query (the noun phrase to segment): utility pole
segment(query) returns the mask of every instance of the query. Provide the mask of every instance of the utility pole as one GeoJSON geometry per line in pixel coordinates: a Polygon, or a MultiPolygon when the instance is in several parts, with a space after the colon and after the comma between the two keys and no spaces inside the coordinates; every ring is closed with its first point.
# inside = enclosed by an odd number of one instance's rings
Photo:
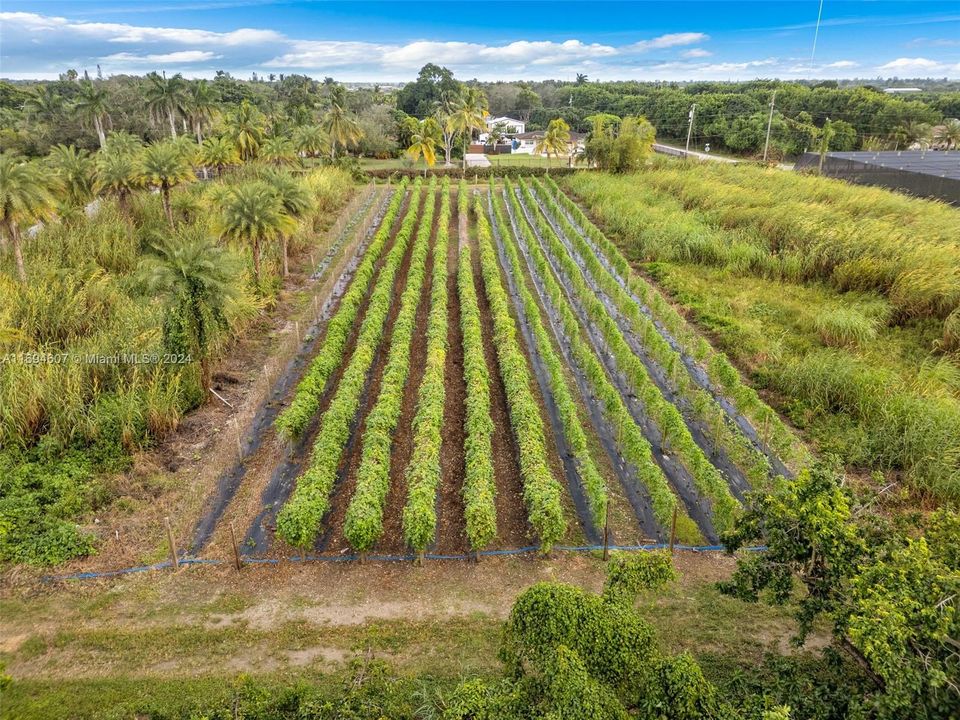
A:
{"type": "Polygon", "coordinates": [[[819,161],[818,171],[821,175],[822,173],[825,157],[828,150],[829,141],[832,134],[831,122],[829,118],[826,118],[824,126],[822,130],[822,137],[819,161]]]}
{"type": "Polygon", "coordinates": [[[767,127],[765,145],[763,157],[764,162],[767,162],[772,124],[772,119],[774,112],[775,99],[776,95],[776,90],[774,90],[771,101],[767,127]]]}
{"type": "Polygon", "coordinates": [[[696,106],[695,102],[690,109],[689,116],[688,134],[686,140],[685,157],[689,157],[689,150],[695,114],[696,106]]]}

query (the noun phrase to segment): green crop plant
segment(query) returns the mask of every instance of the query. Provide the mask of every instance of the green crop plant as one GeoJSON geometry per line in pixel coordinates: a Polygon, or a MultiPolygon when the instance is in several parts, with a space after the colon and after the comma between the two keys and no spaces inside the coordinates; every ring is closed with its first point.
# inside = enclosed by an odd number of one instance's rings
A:
{"type": "Polygon", "coordinates": [[[408,181],[404,179],[394,194],[380,225],[353,277],[350,287],[341,300],[336,313],[328,323],[322,346],[298,386],[290,405],[277,417],[275,424],[279,433],[289,439],[299,436],[315,415],[328,381],[342,361],[350,336],[354,329],[359,312],[375,275],[377,263],[389,241],[392,227],[399,214],[408,181]]]}
{"type": "Polygon", "coordinates": [[[702,537],[695,524],[682,509],[662,470],[653,459],[651,447],[627,407],[622,397],[610,380],[602,364],[587,341],[583,338],[581,328],[567,297],[554,275],[550,264],[530,226],[523,218],[522,209],[516,196],[507,184],[506,195],[517,217],[522,237],[517,240],[522,241],[528,252],[533,271],[543,281],[545,291],[562,323],[565,338],[578,365],[584,373],[601,404],[608,423],[617,430],[618,444],[624,459],[636,468],[638,482],[650,497],[654,515],[660,525],[665,528],[670,526],[674,512],[678,511],[678,537],[685,541],[696,542],[702,537]]]}
{"type": "Polygon", "coordinates": [[[838,308],[819,312],[815,320],[816,331],[825,345],[833,346],[856,345],[861,344],[876,337],[878,322],[876,318],[869,317],[853,308],[838,308]]]}
{"type": "Polygon", "coordinates": [[[449,178],[444,178],[441,189],[440,210],[436,226],[430,296],[430,308],[427,323],[427,346],[424,373],[418,392],[417,410],[413,423],[413,451],[406,472],[407,499],[403,513],[404,538],[409,546],[421,553],[434,538],[436,530],[436,496],[441,478],[440,449],[441,451],[445,400],[445,373],[447,346],[447,269],[448,227],[450,215],[449,178]]]}
{"type": "Polygon", "coordinates": [[[725,414],[718,402],[694,382],[680,355],[661,334],[651,319],[647,317],[626,290],[598,259],[590,245],[573,226],[552,195],[539,183],[534,183],[540,192],[535,198],[525,183],[521,182],[522,190],[530,204],[538,204],[549,213],[548,217],[561,228],[558,238],[571,244],[586,266],[587,273],[627,321],[632,330],[639,336],[650,355],[665,371],[672,383],[686,399],[707,428],[715,444],[723,449],[753,483],[757,484],[767,477],[770,467],[766,457],[752,446],[746,437],[729,426],[725,419],[725,414]]]}
{"type": "MultiPolygon", "coordinates": [[[[603,304],[590,290],[579,267],[570,255],[543,214],[534,214],[533,219],[549,253],[559,265],[564,277],[571,283],[575,295],[584,308],[585,316],[601,333],[617,366],[626,376],[632,387],[661,432],[664,451],[670,451],[678,456],[690,475],[698,492],[710,499],[716,528],[721,531],[731,526],[739,507],[721,474],[695,443],[678,409],[664,398],[660,390],[650,377],[644,364],[633,352],[613,318],[609,314],[603,304]]],[[[526,187],[520,187],[527,192],[527,201],[532,200],[526,187]]]]}
{"type": "Polygon", "coordinates": [[[416,324],[416,317],[426,273],[426,264],[436,202],[436,176],[430,182],[412,249],[405,287],[400,296],[398,313],[393,323],[390,344],[377,398],[365,421],[360,463],[354,493],[347,509],[344,521],[344,535],[353,548],[361,552],[369,552],[383,533],[383,508],[390,486],[390,474],[393,440],[401,412],[405,387],[409,375],[411,344],[416,324]]]}
{"type": "MultiPolygon", "coordinates": [[[[461,328],[463,336],[465,396],[465,476],[463,492],[465,511],[466,534],[472,550],[477,551],[489,544],[496,536],[495,486],[491,440],[494,428],[490,413],[489,373],[484,354],[481,319],[475,286],[470,247],[465,241],[460,248],[457,275],[458,296],[460,304],[461,328]]],[[[466,213],[468,206],[466,183],[461,181],[458,193],[458,214],[466,213]]]]}
{"type": "Polygon", "coordinates": [[[539,538],[542,551],[546,552],[561,539],[566,529],[561,501],[562,489],[549,467],[547,460],[542,416],[531,388],[530,370],[518,343],[515,323],[510,313],[509,301],[501,279],[488,221],[479,194],[474,202],[481,270],[494,328],[494,344],[498,358],[501,378],[507,398],[511,422],[518,448],[524,498],[530,521],[539,538]]]}
{"type": "Polygon", "coordinates": [[[780,457],[798,466],[807,463],[810,457],[806,448],[776,413],[759,396],[753,388],[743,383],[739,373],[722,353],[718,353],[687,322],[661,292],[635,272],[621,251],[551,179],[547,178],[546,188],[586,233],[595,246],[624,281],[628,290],[642,301],[650,310],[652,314],[673,336],[687,354],[703,364],[711,380],[721,386],[734,403],[739,411],[749,418],[754,426],[765,428],[766,440],[780,457]]]}
{"type": "Polygon", "coordinates": [[[394,299],[394,282],[399,271],[417,219],[421,193],[419,178],[414,184],[409,207],[375,284],[359,333],[354,352],[341,378],[335,394],[322,416],[308,467],[299,478],[294,492],[277,516],[277,535],[296,547],[307,547],[315,540],[329,505],[329,496],[334,484],[343,449],[349,437],[351,423],[358,409],[362,392],[377,349],[382,339],[390,307],[394,299]]]}
{"type": "MultiPolygon", "coordinates": [[[[547,378],[552,395],[557,406],[565,437],[571,449],[582,486],[587,499],[592,523],[597,529],[605,526],[608,500],[606,484],[590,454],[586,434],[582,425],[573,396],[563,372],[563,364],[541,319],[537,303],[523,280],[524,275],[515,245],[505,240],[504,247],[512,271],[517,280],[517,284],[524,310],[539,351],[548,372],[547,378]]],[[[494,192],[493,208],[495,221],[504,236],[510,233],[510,226],[504,217],[503,198],[494,192]]]]}

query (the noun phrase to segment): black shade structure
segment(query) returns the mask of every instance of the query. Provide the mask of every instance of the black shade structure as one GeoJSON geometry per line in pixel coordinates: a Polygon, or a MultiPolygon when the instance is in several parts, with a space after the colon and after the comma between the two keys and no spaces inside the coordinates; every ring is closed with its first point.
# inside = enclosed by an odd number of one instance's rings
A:
{"type": "MultiPolygon", "coordinates": [[[[960,150],[909,150],[905,151],[875,151],[829,152],[824,159],[823,175],[860,184],[886,187],[916,196],[941,200],[954,205],[960,205],[960,150]]],[[[796,162],[795,170],[815,169],[819,166],[820,154],[807,152],[796,162]]]]}

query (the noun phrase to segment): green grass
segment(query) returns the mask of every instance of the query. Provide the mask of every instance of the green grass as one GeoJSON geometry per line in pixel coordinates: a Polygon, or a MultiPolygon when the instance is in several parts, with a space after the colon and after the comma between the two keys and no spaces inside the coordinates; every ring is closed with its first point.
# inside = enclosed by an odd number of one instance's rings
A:
{"type": "Polygon", "coordinates": [[[564,157],[554,157],[549,159],[542,156],[521,153],[513,154],[489,155],[488,157],[493,167],[531,166],[536,167],[564,168],[568,166],[568,160],[564,157]]]}

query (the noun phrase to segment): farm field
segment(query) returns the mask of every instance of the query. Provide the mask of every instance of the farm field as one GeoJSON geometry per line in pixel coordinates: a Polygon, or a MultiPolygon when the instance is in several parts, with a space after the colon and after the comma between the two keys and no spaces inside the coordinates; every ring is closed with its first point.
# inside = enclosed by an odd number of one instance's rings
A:
{"type": "Polygon", "coordinates": [[[833,181],[756,168],[660,163],[649,171],[626,177],[581,174],[563,182],[611,233],[635,267],[665,289],[681,311],[699,325],[824,455],[837,455],[850,469],[884,473],[893,486],[933,500],[954,501],[960,496],[960,372],[958,361],[960,309],[960,212],[945,205],[833,181]]]}

